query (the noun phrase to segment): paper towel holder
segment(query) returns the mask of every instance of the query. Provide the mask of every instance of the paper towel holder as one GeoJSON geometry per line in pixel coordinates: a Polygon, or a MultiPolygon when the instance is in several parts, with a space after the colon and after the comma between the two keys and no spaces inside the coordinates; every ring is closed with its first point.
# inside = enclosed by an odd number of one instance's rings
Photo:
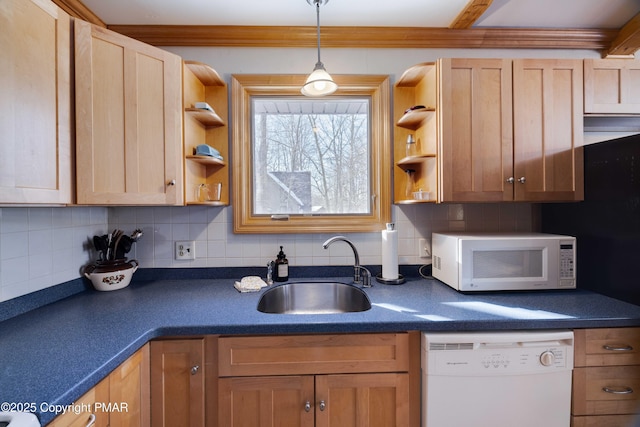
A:
{"type": "Polygon", "coordinates": [[[388,285],[399,285],[405,283],[405,281],[404,277],[400,274],[399,273],[398,278],[394,279],[386,279],[382,277],[382,273],[380,273],[374,278],[380,283],[388,285]]]}

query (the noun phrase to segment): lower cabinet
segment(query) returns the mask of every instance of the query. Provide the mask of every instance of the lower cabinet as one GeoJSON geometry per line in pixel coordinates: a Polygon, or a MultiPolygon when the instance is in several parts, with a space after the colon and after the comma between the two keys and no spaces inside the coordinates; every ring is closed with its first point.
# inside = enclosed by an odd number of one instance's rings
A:
{"type": "Polygon", "coordinates": [[[358,426],[383,427],[419,425],[419,360],[416,367],[413,354],[419,359],[419,338],[417,334],[417,348],[410,349],[413,333],[383,334],[316,335],[251,337],[220,337],[218,345],[218,367],[219,371],[218,394],[218,426],[271,426],[275,425],[300,426],[358,426]]]}
{"type": "Polygon", "coordinates": [[[640,328],[603,328],[599,329],[584,329],[574,330],[575,340],[575,359],[573,375],[572,406],[572,427],[627,427],[640,422],[640,397],[638,393],[640,389],[640,328]]]}
{"type": "Polygon", "coordinates": [[[149,415],[149,346],[145,345],[117,368],[104,379],[75,402],[76,407],[83,408],[82,412],[68,412],[55,418],[48,426],[53,427],[84,427],[90,425],[94,427],[118,427],[122,426],[137,427],[146,427],[150,426],[149,415]]]}

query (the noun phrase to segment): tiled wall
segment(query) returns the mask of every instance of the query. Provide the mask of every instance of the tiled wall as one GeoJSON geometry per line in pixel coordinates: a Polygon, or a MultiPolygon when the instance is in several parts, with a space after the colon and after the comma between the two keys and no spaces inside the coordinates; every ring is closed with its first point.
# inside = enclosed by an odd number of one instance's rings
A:
{"type": "Polygon", "coordinates": [[[80,277],[80,268],[89,262],[91,254],[89,250],[91,243],[90,238],[95,234],[104,233],[108,225],[107,209],[99,207],[76,207],[72,208],[0,208],[0,301],[4,301],[80,277]]]}
{"type": "MultiPolygon", "coordinates": [[[[190,267],[261,266],[274,259],[281,244],[291,265],[307,266],[330,265],[349,265],[353,263],[353,256],[349,246],[338,242],[325,251],[321,244],[334,234],[235,235],[232,231],[232,208],[192,206],[188,207],[127,207],[111,208],[91,207],[47,208],[0,208],[0,302],[80,277],[82,267],[97,258],[92,243],[92,235],[101,235],[118,227],[129,235],[135,228],[141,228],[145,234],[135,245],[128,257],[137,259],[143,268],[160,267],[186,268],[190,267]],[[174,261],[174,242],[178,240],[195,240],[196,259],[192,261],[174,261]]],[[[432,231],[457,230],[480,231],[530,231],[536,229],[536,205],[524,204],[500,204],[438,205],[393,206],[393,216],[399,235],[399,264],[422,264],[429,261],[418,257],[418,238],[430,236],[432,231]]],[[[362,264],[380,265],[381,261],[381,233],[354,233],[345,235],[357,246],[362,264]]]]}
{"type": "MultiPolygon", "coordinates": [[[[307,266],[324,265],[347,265],[353,262],[352,250],[345,244],[335,244],[325,251],[321,244],[334,234],[315,234],[237,235],[232,232],[232,208],[216,208],[197,206],[188,207],[109,208],[109,227],[122,229],[127,233],[138,227],[144,230],[144,236],[136,245],[134,255],[143,267],[208,267],[231,266],[261,266],[274,259],[282,244],[290,264],[307,266]],[[196,259],[191,261],[174,261],[174,242],[180,240],[195,240],[196,259]]],[[[531,231],[534,226],[532,210],[536,207],[529,204],[510,204],[436,205],[419,205],[393,206],[393,216],[399,236],[399,264],[421,264],[426,261],[418,257],[418,238],[429,237],[432,231],[456,230],[519,231],[531,231]]],[[[381,261],[381,233],[354,233],[345,235],[357,246],[362,264],[380,265],[381,261]]]]}

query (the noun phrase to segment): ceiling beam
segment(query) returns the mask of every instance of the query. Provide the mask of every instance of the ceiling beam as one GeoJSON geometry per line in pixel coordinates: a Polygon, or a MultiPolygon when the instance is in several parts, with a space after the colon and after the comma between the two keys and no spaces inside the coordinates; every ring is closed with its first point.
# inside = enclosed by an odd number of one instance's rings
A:
{"type": "Polygon", "coordinates": [[[640,49],[640,13],[635,16],[623,26],[609,48],[605,52],[605,57],[616,56],[633,56],[637,50],[640,49]]]}
{"type": "Polygon", "coordinates": [[[53,2],[71,16],[75,18],[79,18],[99,26],[106,28],[108,26],[103,21],[88,8],[79,0],[53,0],[53,2]]]}
{"type": "MultiPolygon", "coordinates": [[[[581,49],[602,51],[609,48],[618,31],[605,29],[541,29],[519,28],[481,28],[459,29],[411,27],[325,27],[321,29],[322,48],[452,48],[541,49],[581,49]]],[[[125,35],[155,46],[202,46],[225,47],[316,47],[316,27],[302,26],[183,26],[158,25],[109,25],[108,28],[125,35]]]]}
{"type": "Polygon", "coordinates": [[[470,0],[465,7],[450,25],[449,28],[454,29],[462,29],[471,28],[472,26],[488,8],[491,4],[493,0],[470,0]]]}

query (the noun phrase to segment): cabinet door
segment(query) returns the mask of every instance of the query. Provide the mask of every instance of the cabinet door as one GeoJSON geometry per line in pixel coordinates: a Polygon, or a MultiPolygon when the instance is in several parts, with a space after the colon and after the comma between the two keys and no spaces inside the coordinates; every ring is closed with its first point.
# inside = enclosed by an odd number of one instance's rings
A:
{"type": "Polygon", "coordinates": [[[0,81],[0,197],[0,203],[34,203],[67,204],[72,202],[71,125],[70,46],[70,17],[49,0],[3,0],[0,9],[0,81]]]}
{"type": "Polygon", "coordinates": [[[111,406],[108,410],[110,420],[109,427],[146,427],[150,425],[149,416],[149,398],[150,394],[149,387],[149,346],[145,345],[117,368],[109,376],[109,402],[111,406]]]}
{"type": "Polygon", "coordinates": [[[318,409],[314,403],[314,376],[276,376],[274,377],[238,377],[220,378],[219,383],[219,426],[234,427],[269,427],[276,426],[299,427],[314,427],[314,416],[318,413],[318,409]]]}
{"type": "Polygon", "coordinates": [[[439,63],[440,94],[439,103],[441,135],[439,141],[440,187],[440,200],[444,202],[508,201],[513,199],[513,186],[507,183],[507,179],[512,175],[513,164],[512,115],[512,72],[510,60],[494,59],[441,59],[439,63]]]}
{"type": "Polygon", "coordinates": [[[610,59],[585,59],[584,64],[584,114],[640,114],[640,65],[637,61],[625,59],[616,60],[610,59]]]}
{"type": "Polygon", "coordinates": [[[85,427],[89,425],[96,427],[109,427],[109,412],[103,409],[97,410],[95,404],[108,404],[109,400],[109,378],[106,378],[74,402],[75,407],[82,410],[77,412],[71,411],[67,412],[56,417],[51,423],[47,424],[48,427],[85,427]]]}
{"type": "Polygon", "coordinates": [[[187,339],[185,340],[170,340],[154,341],[150,342],[151,352],[151,418],[154,426],[185,426],[200,427],[205,425],[205,378],[204,339],[187,339]]]}
{"type": "Polygon", "coordinates": [[[173,54],[76,19],[75,27],[77,203],[82,204],[119,205],[142,205],[183,204],[182,143],[181,58],[173,54]]]}
{"type": "Polygon", "coordinates": [[[581,148],[583,144],[583,119],[582,60],[530,60],[513,60],[514,144],[514,189],[516,201],[560,201],[581,200],[583,196],[583,182],[581,148]]]}
{"type": "Polygon", "coordinates": [[[409,427],[409,379],[407,374],[383,373],[385,374],[328,375],[316,377],[316,427],[357,427],[361,426],[374,427],[409,427]]]}

